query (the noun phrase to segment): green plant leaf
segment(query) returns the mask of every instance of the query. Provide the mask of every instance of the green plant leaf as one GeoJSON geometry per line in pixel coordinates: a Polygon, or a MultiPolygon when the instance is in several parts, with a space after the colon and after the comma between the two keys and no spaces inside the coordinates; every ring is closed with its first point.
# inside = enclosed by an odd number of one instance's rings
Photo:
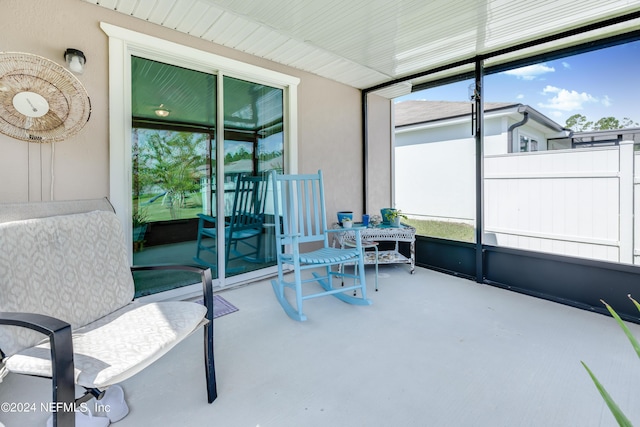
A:
{"type": "MultiPolygon", "coordinates": [[[[638,356],[640,359],[640,345],[636,339],[632,334],[626,325],[612,307],[605,302],[606,301],[601,300],[607,309],[616,320],[622,329],[632,345],[638,356]]],[[[632,300],[638,307],[638,303],[636,302],[629,296],[632,300]]]]}
{"type": "Polygon", "coordinates": [[[618,423],[622,427],[632,427],[632,423],[630,421],[621,410],[592,372],[585,363],[581,361],[582,364],[587,371],[599,392],[609,408],[618,423]]]}
{"type": "Polygon", "coordinates": [[[632,298],[631,294],[628,294],[628,298],[632,301],[638,310],[640,311],[640,303],[639,303],[633,298],[632,298]]]}

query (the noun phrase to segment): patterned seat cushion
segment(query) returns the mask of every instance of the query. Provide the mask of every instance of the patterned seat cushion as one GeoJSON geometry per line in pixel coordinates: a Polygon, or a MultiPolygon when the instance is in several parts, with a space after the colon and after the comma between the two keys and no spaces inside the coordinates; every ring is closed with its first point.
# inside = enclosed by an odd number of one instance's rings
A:
{"type": "MultiPolygon", "coordinates": [[[[44,314],[67,322],[75,330],[123,307],[132,301],[134,294],[134,285],[129,264],[123,231],[114,212],[94,211],[85,213],[0,223],[0,312],[16,312],[44,314]]],[[[0,326],[0,348],[8,356],[37,343],[42,339],[42,334],[23,328],[12,326],[0,326]]]]}
{"type": "MultiPolygon", "coordinates": [[[[206,323],[206,309],[203,305],[191,302],[171,301],[145,304],[132,303],[86,326],[73,331],[73,340],[76,383],[82,386],[101,388],[123,381],[148,366],[167,352],[187,336],[206,323]]],[[[50,347],[47,339],[37,346],[25,349],[6,359],[6,365],[10,372],[47,377],[51,377],[50,347]]]]}

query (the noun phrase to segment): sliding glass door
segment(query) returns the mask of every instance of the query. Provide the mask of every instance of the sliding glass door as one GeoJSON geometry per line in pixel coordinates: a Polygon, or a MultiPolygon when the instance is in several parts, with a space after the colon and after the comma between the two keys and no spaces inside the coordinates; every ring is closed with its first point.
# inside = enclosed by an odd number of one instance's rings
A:
{"type": "Polygon", "coordinates": [[[261,269],[275,264],[275,241],[273,213],[268,181],[268,175],[271,170],[284,172],[283,94],[283,90],[265,85],[225,76],[223,79],[224,105],[224,195],[225,234],[224,263],[227,277],[261,269]]]}
{"type": "MultiPolygon", "coordinates": [[[[164,263],[199,264],[211,268],[214,278],[229,277],[273,266],[273,218],[269,216],[268,172],[273,169],[284,171],[283,89],[224,76],[220,87],[219,75],[185,68],[133,55],[131,59],[132,94],[131,183],[133,264],[140,265],[164,263]],[[225,93],[221,101],[218,97],[220,92],[225,93]],[[223,136],[223,144],[217,141],[223,136]]],[[[136,295],[141,296],[167,290],[194,283],[193,276],[184,273],[168,274],[164,272],[153,277],[148,272],[136,278],[136,295]]]]}
{"type": "MultiPolygon", "coordinates": [[[[132,116],[131,155],[133,265],[144,265],[166,263],[193,264],[198,226],[198,214],[211,214],[211,205],[215,176],[211,161],[216,151],[215,134],[217,75],[188,69],[140,57],[133,56],[131,60],[132,116]]],[[[163,272],[159,274],[142,273],[136,277],[136,295],[140,296],[167,290],[193,283],[192,274],[163,272]]],[[[216,258],[211,257],[212,271],[217,275],[216,258]]]]}

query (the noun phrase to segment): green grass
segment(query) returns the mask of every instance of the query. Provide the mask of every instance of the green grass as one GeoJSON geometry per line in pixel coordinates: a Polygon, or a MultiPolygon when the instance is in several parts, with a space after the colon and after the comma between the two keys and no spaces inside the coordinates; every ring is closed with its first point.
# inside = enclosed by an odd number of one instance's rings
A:
{"type": "Polygon", "coordinates": [[[416,234],[424,236],[441,238],[474,243],[475,239],[475,228],[471,225],[462,223],[431,220],[412,219],[403,219],[403,223],[410,225],[416,228],[416,234]]]}
{"type": "Polygon", "coordinates": [[[145,215],[148,222],[161,221],[165,221],[175,219],[185,219],[197,217],[197,214],[202,212],[202,202],[200,193],[195,193],[187,195],[183,208],[173,208],[173,219],[171,210],[165,205],[163,205],[163,200],[162,196],[151,203],[147,203],[153,198],[154,195],[144,195],[139,198],[138,202],[145,215]]]}

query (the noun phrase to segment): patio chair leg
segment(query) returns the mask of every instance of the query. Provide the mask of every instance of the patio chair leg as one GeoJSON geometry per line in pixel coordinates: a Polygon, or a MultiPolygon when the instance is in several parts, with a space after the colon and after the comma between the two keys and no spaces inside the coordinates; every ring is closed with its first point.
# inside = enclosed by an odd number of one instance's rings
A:
{"type": "Polygon", "coordinates": [[[75,427],[75,412],[72,405],[75,401],[74,360],[73,356],[71,326],[67,325],[63,330],[53,332],[50,336],[52,368],[52,378],[53,402],[63,405],[60,410],[56,410],[53,414],[53,427],[75,427]]]}
{"type": "Polygon", "coordinates": [[[375,258],[375,291],[378,292],[378,288],[379,264],[378,260],[379,254],[377,244],[374,246],[375,258]]]}
{"type": "MultiPolygon", "coordinates": [[[[354,276],[358,276],[358,268],[357,264],[354,264],[354,276]]],[[[355,288],[353,294],[354,297],[357,296],[357,291],[355,288]]],[[[354,277],[354,286],[356,285],[357,281],[356,277],[354,277]]]]}
{"type": "Polygon", "coordinates": [[[205,360],[206,382],[207,387],[208,403],[212,403],[217,397],[217,392],[215,372],[214,356],[213,333],[213,322],[210,322],[204,326],[205,340],[205,360]]]}
{"type": "Polygon", "coordinates": [[[214,358],[214,328],[213,324],[214,320],[214,300],[211,281],[211,270],[206,268],[201,274],[203,285],[203,291],[204,303],[207,309],[206,317],[208,321],[204,326],[204,353],[205,369],[208,403],[212,403],[217,397],[217,393],[214,358]]]}

